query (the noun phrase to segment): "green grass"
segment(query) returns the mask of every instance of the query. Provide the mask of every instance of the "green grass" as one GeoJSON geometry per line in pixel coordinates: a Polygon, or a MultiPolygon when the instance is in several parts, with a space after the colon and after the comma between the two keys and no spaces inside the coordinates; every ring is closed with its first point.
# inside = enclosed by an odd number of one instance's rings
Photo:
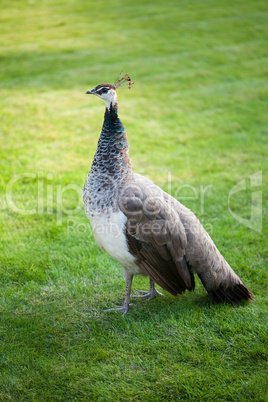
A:
{"type": "MultiPolygon", "coordinates": [[[[85,0],[11,1],[3,0],[1,4],[0,95],[0,154],[1,225],[0,238],[0,400],[7,401],[189,401],[266,401],[267,339],[267,212],[268,100],[267,69],[267,1],[262,0],[146,1],[114,0],[91,2],[85,0]],[[256,301],[237,308],[227,305],[214,306],[199,281],[195,292],[175,298],[168,294],[149,303],[136,300],[128,315],[100,312],[123,301],[124,285],[121,266],[97,248],[82,206],[80,195],[89,170],[102,124],[104,105],[99,99],[85,97],[84,92],[102,82],[114,82],[122,68],[135,82],[133,89],[119,91],[120,116],[127,129],[133,170],[149,177],[176,196],[196,213],[229,263],[256,295],[256,301]],[[239,181],[246,179],[247,190],[234,195],[231,200],[232,212],[249,220],[251,207],[250,175],[262,171],[262,185],[255,188],[263,194],[262,227],[255,231],[238,222],[228,211],[228,194],[239,181]],[[24,215],[21,210],[33,211],[24,215]]],[[[135,278],[132,290],[149,287],[146,278],[135,278]]]]}

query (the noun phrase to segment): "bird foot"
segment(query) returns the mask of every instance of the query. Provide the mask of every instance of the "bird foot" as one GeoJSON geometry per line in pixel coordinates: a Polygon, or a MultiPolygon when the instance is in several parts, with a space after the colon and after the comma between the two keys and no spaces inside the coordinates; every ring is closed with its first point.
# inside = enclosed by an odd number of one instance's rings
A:
{"type": "Polygon", "coordinates": [[[155,289],[152,290],[154,291],[148,290],[150,291],[138,290],[137,291],[142,294],[138,295],[134,295],[131,297],[136,298],[147,298],[147,301],[151,300],[154,297],[158,295],[160,296],[164,296],[163,294],[155,289]]]}
{"type": "Polygon", "coordinates": [[[134,305],[133,304],[132,302],[131,304],[120,306],[116,306],[118,307],[102,310],[102,312],[121,311],[124,316],[129,310],[130,306],[134,305]]]}

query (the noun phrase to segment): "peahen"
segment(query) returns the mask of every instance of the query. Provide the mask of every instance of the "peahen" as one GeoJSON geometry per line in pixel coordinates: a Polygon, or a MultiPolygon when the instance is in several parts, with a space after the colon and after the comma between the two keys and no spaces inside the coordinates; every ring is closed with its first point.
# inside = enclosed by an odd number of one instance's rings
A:
{"type": "Polygon", "coordinates": [[[107,310],[121,310],[123,314],[129,310],[131,287],[133,276],[137,274],[148,276],[150,281],[149,291],[142,291],[138,297],[145,297],[149,299],[160,293],[155,289],[155,283],[173,295],[180,294],[186,290],[192,291],[195,287],[194,273],[198,275],[211,298],[215,303],[226,301],[236,305],[242,300],[254,299],[254,295],[234,272],[218,250],[210,237],[194,214],[187,208],[147,178],[133,172],[129,158],[129,145],[124,127],[118,116],[118,103],[116,89],[125,82],[129,87],[133,84],[127,74],[123,79],[119,79],[115,85],[103,83],[85,93],[98,96],[104,100],[106,105],[103,126],[94,158],[83,192],[84,207],[91,224],[95,239],[98,245],[122,265],[126,282],[126,289],[124,302],[122,306],[107,310]]]}

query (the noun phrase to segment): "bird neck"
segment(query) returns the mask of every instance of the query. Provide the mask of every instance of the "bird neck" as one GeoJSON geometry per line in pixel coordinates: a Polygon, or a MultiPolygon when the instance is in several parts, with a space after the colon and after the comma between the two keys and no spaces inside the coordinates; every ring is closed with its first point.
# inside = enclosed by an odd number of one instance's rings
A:
{"type": "Polygon", "coordinates": [[[114,91],[113,94],[112,98],[109,97],[109,99],[104,99],[106,105],[106,109],[108,109],[108,111],[112,108],[117,108],[118,111],[118,100],[116,91],[114,91]]]}
{"type": "Polygon", "coordinates": [[[111,102],[109,109],[106,106],[106,108],[102,130],[98,143],[98,145],[92,165],[91,170],[101,172],[102,174],[119,176],[117,175],[119,174],[123,175],[132,170],[128,153],[129,145],[124,125],[123,125],[118,116],[118,104],[113,105],[111,102]]]}

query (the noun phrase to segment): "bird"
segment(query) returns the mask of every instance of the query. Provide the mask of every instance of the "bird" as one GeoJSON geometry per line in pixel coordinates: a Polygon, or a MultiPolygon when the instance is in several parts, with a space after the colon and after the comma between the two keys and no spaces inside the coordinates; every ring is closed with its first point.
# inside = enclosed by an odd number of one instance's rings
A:
{"type": "Polygon", "coordinates": [[[118,115],[118,104],[117,89],[126,84],[129,89],[134,84],[127,73],[123,77],[119,76],[115,84],[103,83],[85,93],[94,95],[105,101],[104,120],[95,155],[82,193],[84,208],[91,225],[95,240],[99,247],[120,263],[124,270],[124,278],[126,282],[125,296],[123,304],[103,311],[120,310],[124,315],[129,311],[132,281],[135,274],[149,277],[149,291],[138,290],[139,294],[131,297],[143,297],[149,300],[158,295],[163,295],[156,289],[155,283],[174,296],[187,291],[194,291],[196,274],[214,303],[227,302],[238,306],[242,300],[254,300],[254,295],[233,270],[218,250],[213,241],[193,212],[159,187],[154,182],[132,170],[129,154],[129,144],[125,128],[118,115]]]}

